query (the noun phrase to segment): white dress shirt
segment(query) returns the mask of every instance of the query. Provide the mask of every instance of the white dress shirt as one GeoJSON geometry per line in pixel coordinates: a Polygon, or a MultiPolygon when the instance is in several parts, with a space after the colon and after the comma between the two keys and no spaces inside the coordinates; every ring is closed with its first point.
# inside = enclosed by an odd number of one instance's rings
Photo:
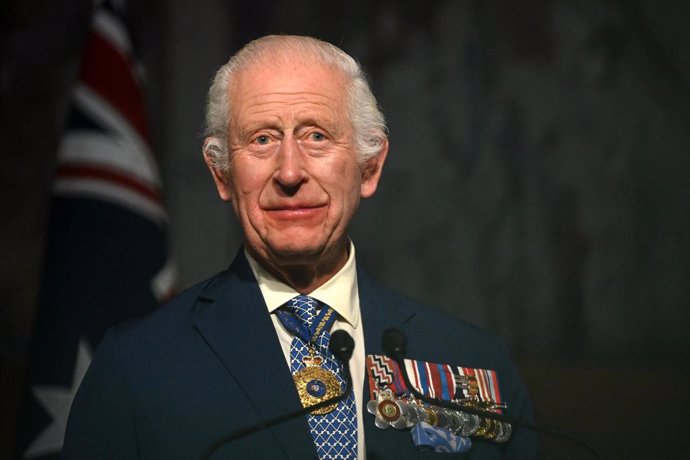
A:
{"type": "MultiPolygon", "coordinates": [[[[354,245],[350,242],[348,260],[341,270],[329,280],[308,295],[330,306],[339,315],[330,331],[343,330],[349,333],[354,340],[355,347],[349,363],[353,381],[353,388],[357,413],[358,460],[365,460],[365,444],[362,407],[365,361],[364,338],[360,310],[354,245]]],[[[278,337],[289,370],[290,367],[290,349],[293,336],[287,331],[274,312],[292,298],[300,294],[292,288],[276,278],[251,257],[245,248],[245,255],[257,281],[266,304],[278,337]]]]}

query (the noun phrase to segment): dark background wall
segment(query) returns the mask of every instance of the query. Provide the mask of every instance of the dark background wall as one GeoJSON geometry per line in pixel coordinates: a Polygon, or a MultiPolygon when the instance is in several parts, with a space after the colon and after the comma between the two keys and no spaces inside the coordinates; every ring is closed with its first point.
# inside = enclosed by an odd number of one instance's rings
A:
{"type": "MultiPolygon", "coordinates": [[[[181,288],[225,267],[234,255],[241,238],[229,208],[217,199],[200,154],[204,99],[212,74],[243,42],[269,32],[310,34],[335,43],[359,59],[368,71],[390,126],[391,151],[379,194],[364,204],[351,230],[361,263],[387,285],[496,332],[507,341],[534,396],[538,418],[584,434],[611,458],[679,458],[690,424],[690,338],[690,186],[690,38],[687,2],[622,1],[351,1],[138,1],[131,10],[133,31],[148,78],[146,89],[170,218],[170,245],[178,263],[181,288]]],[[[54,156],[90,13],[89,1],[33,1],[3,2],[2,11],[0,241],[0,288],[2,356],[2,452],[9,452],[18,389],[22,382],[41,265],[54,156]]],[[[544,439],[547,458],[584,458],[584,451],[568,443],[544,439]]]]}

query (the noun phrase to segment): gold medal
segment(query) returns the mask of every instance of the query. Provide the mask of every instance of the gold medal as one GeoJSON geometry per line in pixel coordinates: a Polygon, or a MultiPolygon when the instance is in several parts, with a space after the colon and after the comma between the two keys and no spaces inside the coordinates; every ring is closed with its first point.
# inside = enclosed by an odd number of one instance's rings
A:
{"type": "Polygon", "coordinates": [[[494,420],[486,417],[481,417],[480,425],[475,434],[475,436],[484,438],[488,439],[492,439],[492,434],[495,428],[494,420]]]}
{"type": "Polygon", "coordinates": [[[435,410],[430,407],[424,407],[424,409],[427,415],[427,421],[430,425],[437,426],[438,422],[438,418],[435,410]]]}
{"type": "MultiPolygon", "coordinates": [[[[307,407],[328,399],[338,396],[341,392],[340,384],[335,374],[320,367],[324,359],[312,353],[310,356],[304,358],[305,367],[293,374],[293,378],[303,407],[307,407]]],[[[311,411],[312,414],[321,415],[329,413],[337,407],[337,402],[325,407],[311,411]]]]}

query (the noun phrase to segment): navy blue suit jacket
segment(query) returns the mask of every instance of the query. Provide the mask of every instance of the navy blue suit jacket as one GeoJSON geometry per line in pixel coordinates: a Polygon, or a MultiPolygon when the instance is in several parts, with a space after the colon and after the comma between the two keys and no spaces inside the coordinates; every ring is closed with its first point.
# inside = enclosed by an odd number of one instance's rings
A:
{"type": "MultiPolygon", "coordinates": [[[[229,269],[186,291],[148,317],[113,328],[102,341],[72,405],[63,451],[63,459],[196,459],[215,439],[233,431],[300,408],[301,404],[257,283],[241,250],[229,269]]],[[[509,416],[532,418],[531,405],[525,388],[500,341],[482,330],[413,302],[380,286],[358,268],[358,279],[366,352],[382,354],[380,343],[382,331],[389,327],[399,327],[409,337],[408,358],[496,370],[509,416]]],[[[302,417],[227,444],[215,452],[213,459],[309,459],[317,458],[306,419],[302,417]]],[[[365,413],[365,443],[369,460],[390,459],[444,458],[449,455],[419,452],[414,449],[409,431],[383,430],[374,427],[372,415],[365,413]]],[[[536,437],[529,431],[516,429],[510,442],[504,445],[475,440],[472,452],[452,458],[490,459],[503,458],[530,459],[539,457],[536,437]]],[[[363,401],[369,400],[369,389],[365,382],[363,401]]]]}

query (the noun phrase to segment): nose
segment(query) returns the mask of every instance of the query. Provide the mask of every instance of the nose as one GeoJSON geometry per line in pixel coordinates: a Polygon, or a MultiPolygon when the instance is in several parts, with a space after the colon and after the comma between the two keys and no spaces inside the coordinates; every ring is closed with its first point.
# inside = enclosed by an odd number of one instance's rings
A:
{"type": "Polygon", "coordinates": [[[302,156],[298,142],[291,136],[286,136],[282,141],[276,159],[277,163],[274,175],[274,180],[288,193],[295,190],[305,180],[305,174],[302,156]]]}

